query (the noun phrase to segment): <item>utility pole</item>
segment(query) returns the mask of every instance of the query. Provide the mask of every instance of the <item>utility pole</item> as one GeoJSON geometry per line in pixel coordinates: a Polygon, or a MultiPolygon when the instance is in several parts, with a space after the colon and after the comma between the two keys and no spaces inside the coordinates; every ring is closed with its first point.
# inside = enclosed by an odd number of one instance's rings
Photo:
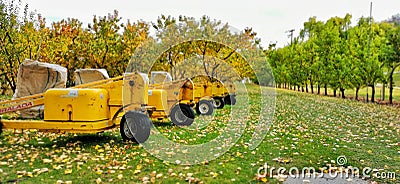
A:
{"type": "Polygon", "coordinates": [[[285,32],[287,33],[291,33],[287,36],[291,38],[291,40],[290,44],[292,44],[293,40],[293,33],[295,30],[296,29],[292,29],[285,32]]]}
{"type": "MultiPolygon", "coordinates": [[[[368,46],[368,61],[370,61],[370,57],[371,53],[370,52],[371,38],[372,22],[372,1],[370,4],[370,15],[369,19],[370,27],[369,31],[368,46]]],[[[368,81],[366,81],[366,86],[367,84],[366,89],[366,102],[369,102],[368,95],[368,81]]]]}

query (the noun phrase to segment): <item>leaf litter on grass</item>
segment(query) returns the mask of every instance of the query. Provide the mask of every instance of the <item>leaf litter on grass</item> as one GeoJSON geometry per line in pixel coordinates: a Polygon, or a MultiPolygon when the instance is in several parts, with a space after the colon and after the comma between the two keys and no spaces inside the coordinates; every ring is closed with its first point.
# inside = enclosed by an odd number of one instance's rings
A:
{"type": "MultiPolygon", "coordinates": [[[[101,135],[82,135],[45,133],[28,130],[22,132],[4,131],[0,138],[0,182],[10,181],[51,183],[71,181],[73,183],[88,182],[92,183],[155,182],[195,182],[199,183],[236,182],[240,183],[249,181],[270,182],[277,182],[281,177],[256,178],[257,169],[267,163],[271,167],[312,167],[319,168],[329,166],[336,167],[335,161],[338,156],[345,155],[348,160],[347,166],[363,168],[368,167],[399,173],[400,163],[400,116],[399,109],[391,107],[371,104],[366,104],[352,101],[300,93],[284,90],[278,90],[274,123],[263,142],[254,150],[249,149],[249,140],[258,116],[256,109],[263,105],[257,101],[259,94],[250,92],[250,117],[245,119],[248,125],[243,136],[223,155],[212,161],[202,161],[198,164],[189,167],[177,165],[171,162],[165,162],[152,156],[139,145],[131,143],[123,144],[117,128],[106,132],[101,135]]],[[[156,128],[170,140],[185,144],[197,144],[211,140],[220,134],[225,124],[229,119],[229,108],[217,109],[215,118],[206,126],[193,130],[180,129],[169,122],[162,122],[156,128]]],[[[174,155],[177,151],[184,154],[189,150],[171,150],[168,154],[174,155]]],[[[251,85],[248,90],[253,90],[251,85]]]]}

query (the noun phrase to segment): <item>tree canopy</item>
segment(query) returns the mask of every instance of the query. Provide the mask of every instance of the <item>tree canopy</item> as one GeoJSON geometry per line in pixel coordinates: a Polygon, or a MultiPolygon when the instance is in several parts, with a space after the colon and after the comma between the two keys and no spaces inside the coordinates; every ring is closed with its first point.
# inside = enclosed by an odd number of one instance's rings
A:
{"type": "Polygon", "coordinates": [[[265,51],[273,69],[277,86],[300,90],[311,88],[313,94],[315,86],[319,95],[321,87],[325,89],[324,94],[327,95],[327,89],[331,88],[336,96],[336,91],[340,91],[343,98],[345,98],[344,91],[347,89],[356,89],[356,98],[358,98],[358,90],[363,87],[371,87],[372,91],[371,101],[374,102],[376,83],[388,84],[390,89],[390,103],[392,103],[393,79],[393,73],[400,64],[399,49],[399,33],[398,15],[392,17],[386,21],[380,22],[376,22],[369,18],[361,17],[354,26],[351,26],[351,15],[347,14],[343,17],[333,17],[325,21],[319,21],[315,17],[311,17],[304,25],[299,35],[295,37],[294,42],[282,48],[271,47],[265,51]]]}

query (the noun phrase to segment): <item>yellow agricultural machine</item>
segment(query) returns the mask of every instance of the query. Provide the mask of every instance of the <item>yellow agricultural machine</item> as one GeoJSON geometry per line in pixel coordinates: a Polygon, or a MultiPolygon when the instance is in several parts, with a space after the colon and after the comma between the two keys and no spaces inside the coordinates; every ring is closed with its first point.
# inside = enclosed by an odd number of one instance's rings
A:
{"type": "Polygon", "coordinates": [[[212,96],[214,100],[216,109],[217,108],[223,108],[225,104],[230,105],[235,105],[236,103],[236,95],[235,91],[236,91],[235,85],[231,82],[229,81],[225,81],[223,84],[221,81],[214,79],[212,81],[212,92],[213,90],[212,96]]]}
{"type": "Polygon", "coordinates": [[[37,129],[40,131],[63,132],[82,133],[98,133],[115,127],[119,125],[121,135],[124,140],[130,140],[141,143],[145,142],[150,135],[151,119],[161,119],[170,117],[172,122],[179,126],[188,126],[192,124],[195,116],[192,108],[194,105],[193,81],[189,80],[173,81],[165,83],[162,86],[158,85],[150,85],[146,74],[132,73],[122,76],[81,85],[70,88],[48,90],[44,93],[25,97],[7,101],[0,102],[0,114],[4,114],[38,106],[44,105],[44,120],[10,120],[0,119],[0,129],[37,129]]]}
{"type": "MultiPolygon", "coordinates": [[[[197,113],[197,114],[202,115],[213,115],[212,114],[214,110],[214,103],[212,97],[212,92],[211,83],[209,83],[205,76],[199,76],[191,79],[192,82],[193,80],[194,86],[193,90],[195,109],[197,113]]],[[[168,83],[173,80],[170,74],[170,73],[163,71],[152,71],[150,75],[150,81],[151,85],[149,86],[161,86],[166,83],[168,83]]]]}
{"type": "MultiPolygon", "coordinates": [[[[199,75],[190,79],[194,82],[194,100],[196,113],[200,115],[211,115],[216,107],[219,109],[223,108],[225,104],[232,105],[236,104],[235,85],[228,81],[224,84],[217,79],[207,76],[203,75],[199,75]]],[[[163,71],[152,71],[151,73],[150,80],[151,86],[154,85],[159,86],[162,84],[171,82],[172,80],[170,73],[163,71]]]]}
{"type": "MultiPolygon", "coordinates": [[[[207,76],[200,75],[193,78],[191,79],[193,80],[195,85],[194,96],[195,101],[199,101],[199,99],[206,99],[212,102],[214,107],[219,109],[223,108],[225,104],[232,105],[234,105],[236,102],[235,88],[234,84],[227,82],[227,85],[225,85],[220,81],[217,79],[207,76]]],[[[196,111],[201,111],[201,105],[197,105],[196,111]]]]}

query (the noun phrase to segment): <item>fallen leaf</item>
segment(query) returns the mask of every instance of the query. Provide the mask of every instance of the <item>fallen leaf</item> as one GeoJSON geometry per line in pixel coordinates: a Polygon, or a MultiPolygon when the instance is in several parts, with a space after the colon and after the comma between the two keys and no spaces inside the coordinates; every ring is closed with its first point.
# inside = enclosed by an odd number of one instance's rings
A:
{"type": "Polygon", "coordinates": [[[64,173],[67,174],[71,174],[72,173],[72,169],[66,169],[64,173]]]}

